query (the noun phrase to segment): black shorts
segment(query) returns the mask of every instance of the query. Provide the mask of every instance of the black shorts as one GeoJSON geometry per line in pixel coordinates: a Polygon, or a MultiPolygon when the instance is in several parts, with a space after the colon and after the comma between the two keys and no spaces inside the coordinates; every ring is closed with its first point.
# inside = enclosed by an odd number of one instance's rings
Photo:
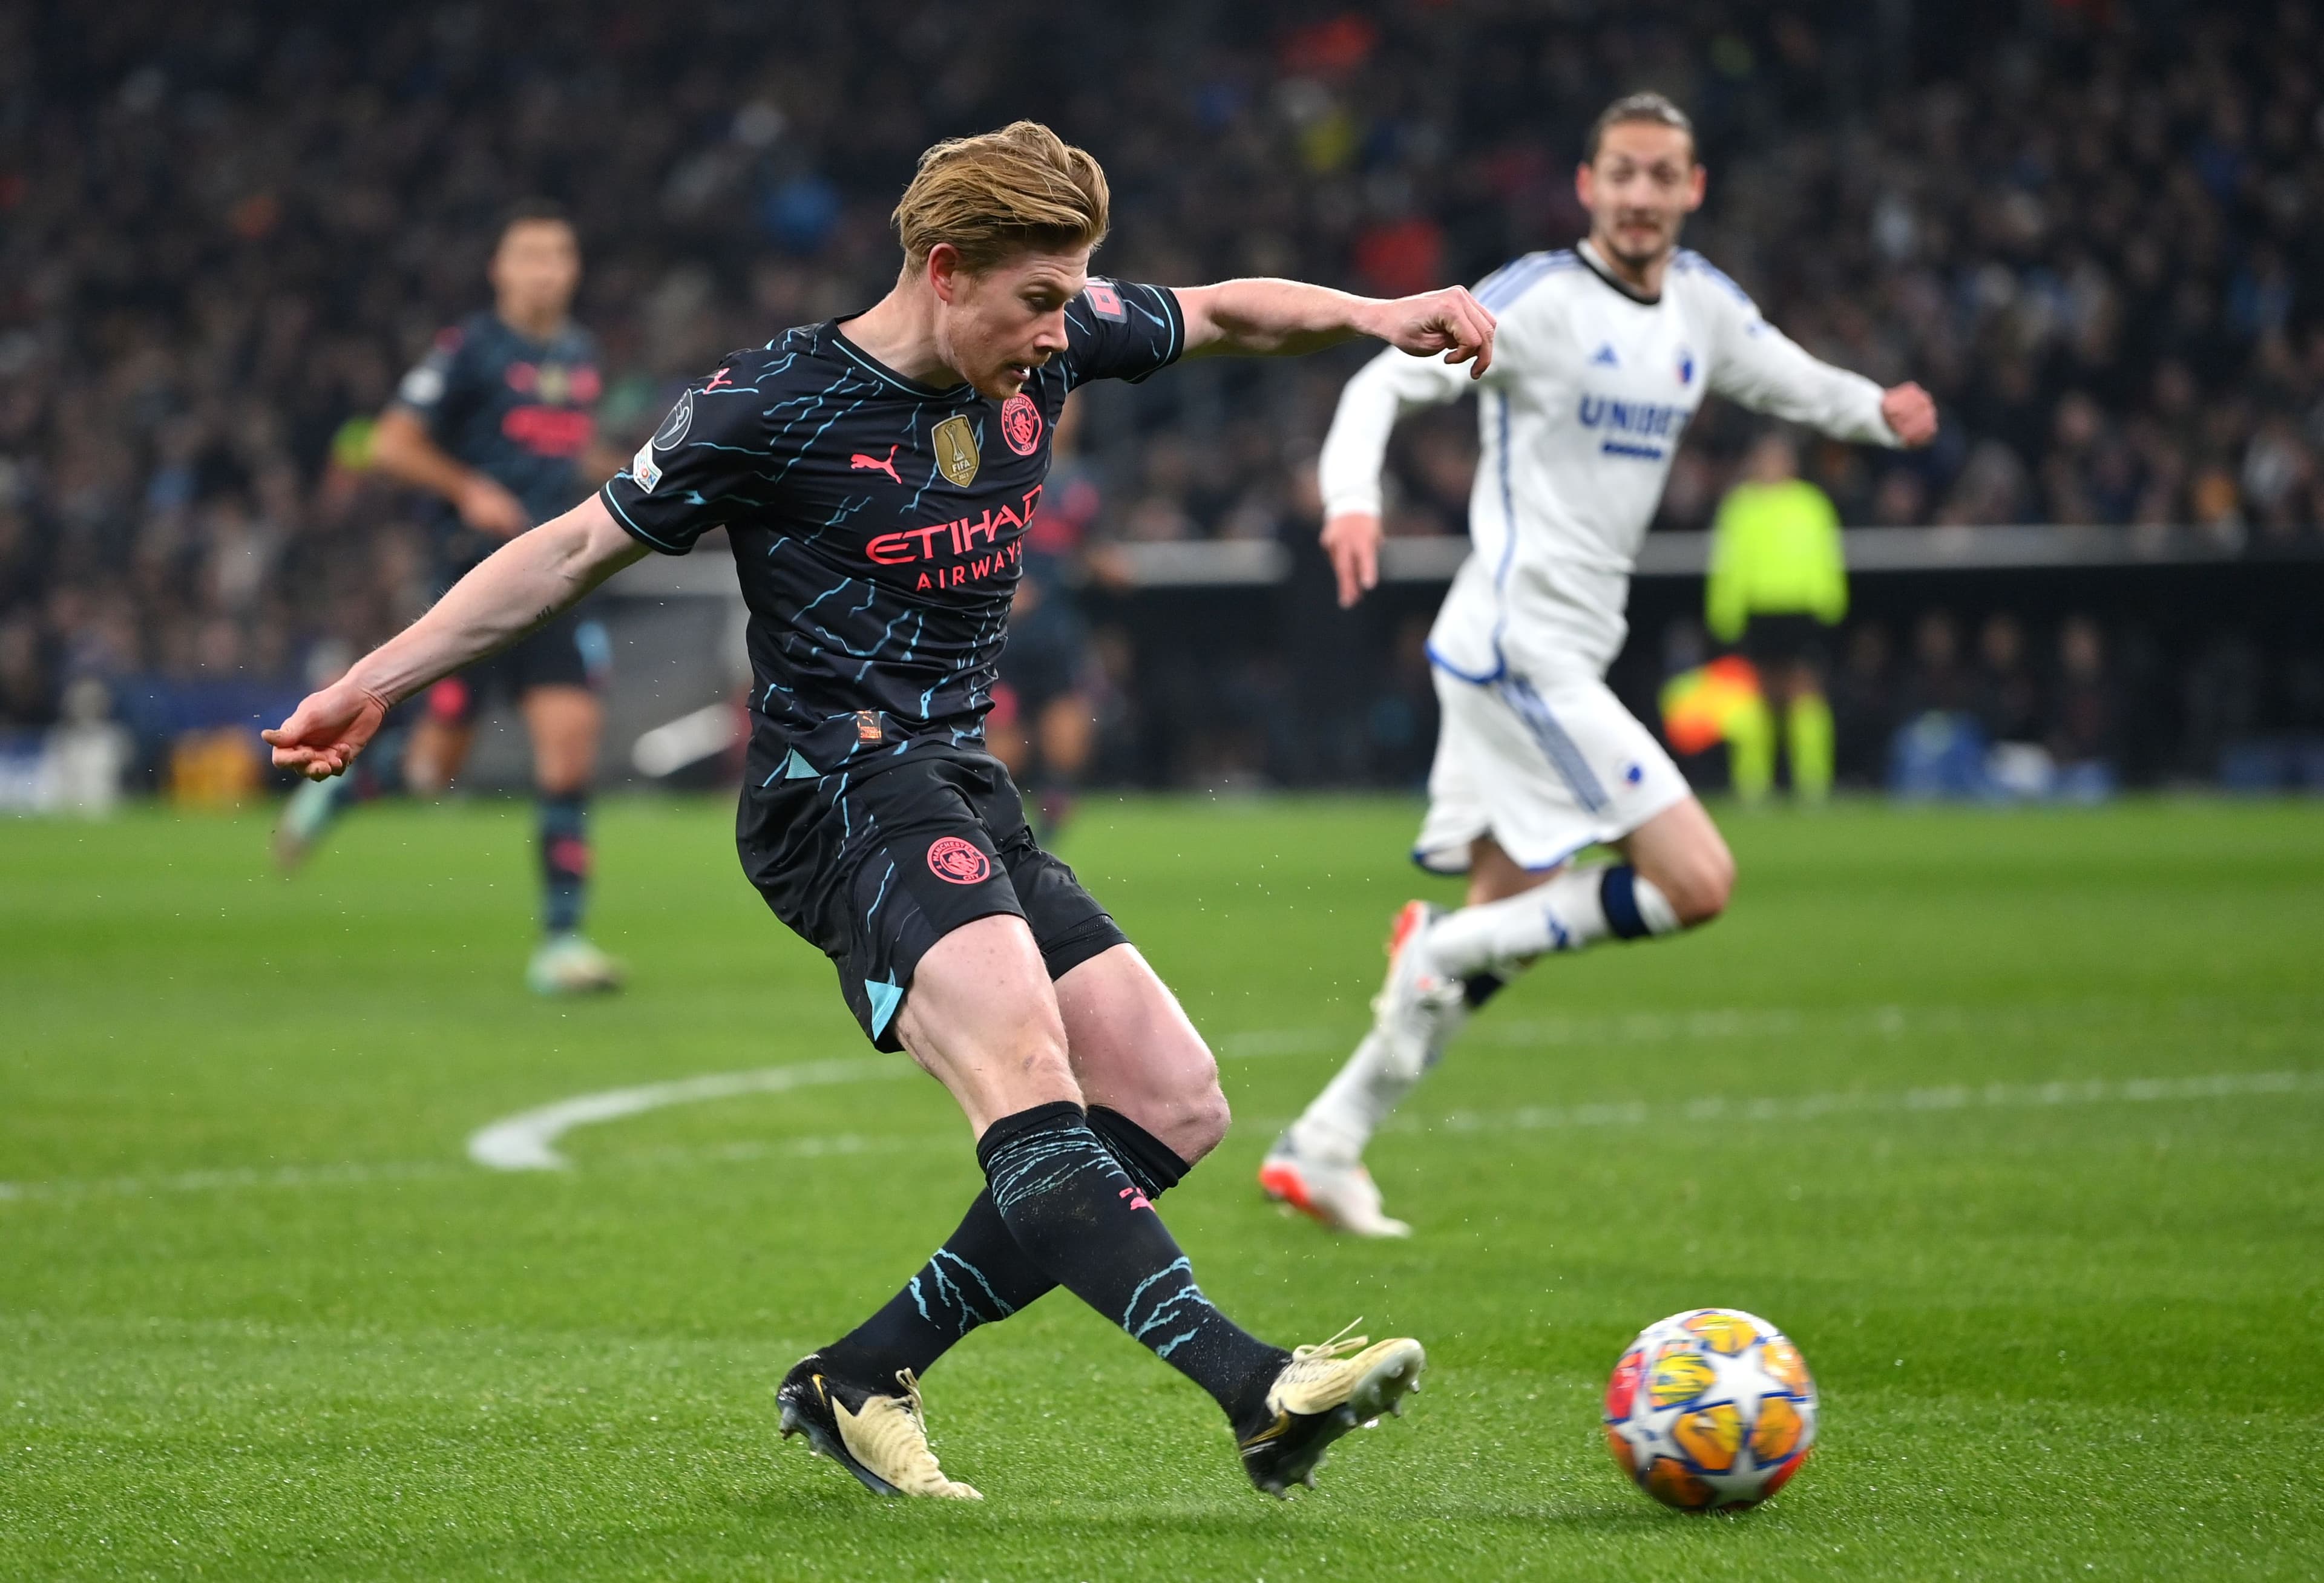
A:
{"type": "Polygon", "coordinates": [[[485,704],[496,695],[514,703],[536,687],[575,686],[602,693],[610,679],[611,648],[603,624],[569,609],[508,649],[435,684],[425,695],[428,716],[453,725],[471,725],[485,704]]]}
{"type": "Polygon", "coordinates": [[[1821,671],[1825,666],[1825,640],[1828,630],[1820,620],[1809,614],[1786,612],[1751,614],[1742,637],[1741,649],[1748,659],[1762,669],[1805,665],[1821,671]]]}
{"type": "Polygon", "coordinates": [[[832,959],[846,1002],[876,1047],[898,1051],[897,1017],[920,958],[945,934],[979,918],[1006,913],[1025,918],[1053,980],[1128,938],[1066,865],[1039,847],[1025,818],[1019,791],[1001,762],[980,747],[930,739],[856,759],[830,775],[818,774],[762,724],[752,736],[738,813],[737,846],[744,870],[778,917],[832,959]]]}

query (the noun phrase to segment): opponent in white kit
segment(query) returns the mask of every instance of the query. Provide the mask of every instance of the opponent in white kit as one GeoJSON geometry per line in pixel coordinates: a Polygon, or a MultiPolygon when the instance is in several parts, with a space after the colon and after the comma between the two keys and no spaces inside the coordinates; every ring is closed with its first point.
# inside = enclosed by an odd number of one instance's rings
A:
{"type": "MultiPolygon", "coordinates": [[[[1469,874],[1468,906],[1452,913],[1413,900],[1397,917],[1375,1024],[1343,1069],[1272,1149],[1259,1174],[1266,1192],[1334,1228],[1377,1237],[1409,1232],[1388,1216],[1360,1156],[1375,1127],[1436,1059],[1468,1014],[1536,957],[1613,938],[1646,938],[1707,923],[1726,907],[1735,866],[1717,829],[1652,732],[1626,710],[1601,679],[1625,640],[1628,582],[1686,423],[1709,391],[1850,441],[1917,447],[1937,432],[1934,403],[1915,383],[1889,388],[1815,360],[1769,325],[1733,281],[1675,242],[1705,190],[1689,119],[1662,95],[1640,93],[1609,106],[1592,127],[1576,187],[1592,230],[1576,249],[1526,255],[1486,279],[1474,294],[1499,317],[1496,358],[1479,388],[1480,453],[1470,511],[1472,542],[1428,641],[1443,720],[1416,861],[1435,872],[1469,874]],[[1602,842],[1621,861],[1575,866],[1575,855],[1602,842]]],[[[1392,426],[1405,411],[1453,400],[1473,385],[1465,370],[1391,350],[1370,364],[1345,388],[1321,456],[1324,536],[1346,606],[1376,583],[1383,457],[1392,426]]]]}

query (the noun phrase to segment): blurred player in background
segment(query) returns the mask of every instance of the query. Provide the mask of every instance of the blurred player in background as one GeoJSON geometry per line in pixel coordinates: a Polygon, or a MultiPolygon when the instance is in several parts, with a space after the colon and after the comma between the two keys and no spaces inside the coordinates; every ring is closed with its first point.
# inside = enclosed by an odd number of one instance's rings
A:
{"type": "Polygon", "coordinates": [[[1826,631],[1845,618],[1848,591],[1838,513],[1822,489],[1798,475],[1798,450],[1790,435],[1777,428],[1757,440],[1746,456],[1743,478],[1727,493],[1715,517],[1705,599],[1706,627],[1718,641],[1741,647],[1756,675],[1763,704],[1740,730],[1730,732],[1729,775],[1738,796],[1749,804],[1764,800],[1773,787],[1777,734],[1788,754],[1793,794],[1803,802],[1822,802],[1831,791],[1836,751],[1833,718],[1823,687],[1826,631]]]}
{"type": "MultiPolygon", "coordinates": [[[[1581,950],[1598,940],[1649,938],[1709,922],[1726,907],[1735,868],[1720,833],[1654,734],[1622,706],[1601,679],[1623,644],[1628,578],[1686,423],[1709,391],[1855,442],[1924,445],[1936,430],[1934,404],[1916,384],[1888,389],[1814,360],[1767,324],[1739,288],[1676,240],[1705,189],[1689,119],[1660,94],[1618,99],[1592,125],[1576,186],[1592,229],[1578,248],[1521,257],[1479,285],[1477,298],[1499,316],[1498,353],[1480,386],[1480,453],[1470,509],[1472,543],[1428,641],[1443,720],[1416,861],[1434,872],[1468,874],[1468,906],[1450,913],[1416,899],[1396,919],[1375,1023],[1348,1063],[1268,1154],[1259,1178],[1267,1193],[1336,1229],[1370,1236],[1406,1236],[1409,1227],[1387,1216],[1361,1155],[1376,1127],[1418,1081],[1471,1013],[1543,953],[1581,950]],[[1577,855],[1603,842],[1619,861],[1576,865],[1577,855]]],[[[1327,516],[1323,534],[1346,606],[1377,582],[1383,455],[1400,414],[1459,398],[1471,382],[1428,360],[1387,352],[1344,390],[1319,465],[1327,516]]]]}
{"type": "MultiPolygon", "coordinates": [[[[1398,1404],[1425,1362],[1416,1340],[1341,1339],[1286,1350],[1240,1329],[1212,1302],[1153,1204],[1222,1138],[1229,1118],[1213,1056],[1171,992],[1075,876],[1032,837],[1018,790],[982,738],[1029,522],[1042,512],[1054,430],[1066,393],[1093,378],[1143,380],[1186,356],[1303,353],[1361,335],[1487,368],[1493,323],[1463,289],[1379,302],[1279,279],[1176,289],[1091,278],[1085,266],[1108,226],[1108,188],[1096,161],[1036,123],[931,147],[894,214],[905,256],[893,289],[873,306],[729,354],[595,496],[495,552],[426,614],[266,734],[279,766],[325,778],[347,769],[394,702],[546,622],[648,550],[683,555],[711,528],[725,527],[750,617],[753,722],[736,833],[744,869],[773,912],[832,960],[844,1000],[878,1048],[907,1051],[953,1094],[972,1127],[986,1185],[946,1242],[866,1321],[796,1364],[777,1391],[782,1423],[875,1492],[976,1499],[976,1490],[945,1475],[927,1441],[918,1377],[959,1339],[1063,1285],[1212,1395],[1227,1418],[1251,1483],[1277,1496],[1311,1476],[1330,1443],[1398,1404]]],[[[1051,1378],[1022,1385],[1071,1415],[1051,1378]]]]}
{"type": "MultiPolygon", "coordinates": [[[[405,377],[375,429],[372,462],[384,474],[434,497],[438,586],[447,588],[506,541],[567,511],[621,463],[598,449],[593,410],[603,387],[596,341],[567,315],[581,273],[576,234],[560,207],[536,200],[518,207],[505,221],[488,270],[495,305],[439,335],[431,354],[405,377]]],[[[616,989],[622,970],[581,934],[591,864],[586,817],[604,718],[600,696],[610,672],[610,646],[602,625],[568,609],[500,653],[433,685],[414,721],[398,720],[362,773],[304,785],[290,798],[275,837],[278,861],[295,869],[344,810],[389,792],[436,793],[450,786],[466,762],[480,709],[492,694],[505,695],[522,713],[533,753],[544,935],[528,964],[527,983],[548,995],[616,989]]]]}
{"type": "Polygon", "coordinates": [[[1095,569],[1089,541],[1102,504],[1093,472],[1078,452],[1081,402],[1067,399],[1053,435],[1053,460],[1040,512],[1026,530],[1023,576],[1016,590],[986,736],[993,752],[1033,795],[1038,835],[1045,844],[1055,842],[1095,747],[1103,681],[1075,591],[1095,569]]]}

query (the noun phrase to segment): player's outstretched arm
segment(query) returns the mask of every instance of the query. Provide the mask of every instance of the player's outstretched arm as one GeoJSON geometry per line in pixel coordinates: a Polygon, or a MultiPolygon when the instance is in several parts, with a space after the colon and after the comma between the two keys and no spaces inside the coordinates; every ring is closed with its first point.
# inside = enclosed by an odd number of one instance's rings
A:
{"type": "Polygon", "coordinates": [[[1442,353],[1447,364],[1470,364],[1471,377],[1480,377],[1491,364],[1495,319],[1464,288],[1455,287],[1397,299],[1368,299],[1306,283],[1277,279],[1242,279],[1202,287],[1174,289],[1185,324],[1187,357],[1223,354],[1296,355],[1360,336],[1372,336],[1409,354],[1426,355],[1442,353]]]}
{"type": "Polygon", "coordinates": [[[393,704],[458,668],[514,641],[648,552],[646,547],[616,525],[600,497],[595,495],[546,525],[512,539],[462,578],[432,608],[401,633],[360,659],[338,681],[307,697],[281,726],[260,733],[272,749],[273,764],[318,780],[345,771],[375,732],[393,704]]]}
{"type": "Polygon", "coordinates": [[[1711,378],[1711,388],[1753,410],[1812,427],[1840,440],[1915,448],[1931,443],[1939,429],[1934,400],[1916,383],[1904,383],[1884,391],[1868,378],[1817,359],[1764,320],[1750,300],[1730,290],[1708,295],[1717,353],[1711,378]]]}

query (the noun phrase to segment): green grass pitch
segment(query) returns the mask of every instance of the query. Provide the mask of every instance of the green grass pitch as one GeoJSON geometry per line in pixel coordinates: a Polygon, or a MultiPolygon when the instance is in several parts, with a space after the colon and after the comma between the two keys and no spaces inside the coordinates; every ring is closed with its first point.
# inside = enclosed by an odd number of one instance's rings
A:
{"type": "Polygon", "coordinates": [[[1372,1158],[1409,1244],[1338,1242],[1265,1206],[1251,1181],[1260,1154],[1363,1026],[1390,912],[1421,880],[1401,863],[1416,810],[1395,801],[1098,801],[1064,847],[1213,1037],[1238,1126],[1164,1210],[1213,1297],[1245,1323],[1287,1344],[1344,1324],[1424,1339],[1433,1367],[1409,1417],[1343,1441],[1314,1495],[1279,1505],[1248,1488],[1213,1409],[1194,1388],[1062,1293],[966,1342],[926,1381],[936,1449],[984,1504],[879,1502],[774,1433],[772,1388],[789,1362],[881,1301],[950,1227],[977,1183],[966,1128],[936,1085],[881,1057],[853,1081],[669,1108],[571,1132],[569,1172],[495,1174],[465,1160],[467,1134],[510,1112],[606,1088],[866,1054],[823,962],[770,919],[735,869],[724,803],[613,803],[600,816],[597,933],[636,975],[618,999],[548,1005],[520,988],[532,898],[530,814],[513,803],[367,811],[292,883],[265,871],[262,817],[0,826],[0,1578],[367,1578],[2312,1577],[2323,1570],[2324,814],[2312,805],[2148,803],[2070,815],[1840,807],[1822,816],[1724,816],[1744,874],[1731,916],[1695,937],[1544,963],[1478,1020],[1372,1158]],[[1618,1478],[1598,1437],[1598,1394],[1624,1341],[1645,1322],[1699,1303],[1748,1307],[1789,1330],[1825,1393],[1822,1446],[1776,1502],[1736,1519],[1668,1514],[1618,1478]]]}

